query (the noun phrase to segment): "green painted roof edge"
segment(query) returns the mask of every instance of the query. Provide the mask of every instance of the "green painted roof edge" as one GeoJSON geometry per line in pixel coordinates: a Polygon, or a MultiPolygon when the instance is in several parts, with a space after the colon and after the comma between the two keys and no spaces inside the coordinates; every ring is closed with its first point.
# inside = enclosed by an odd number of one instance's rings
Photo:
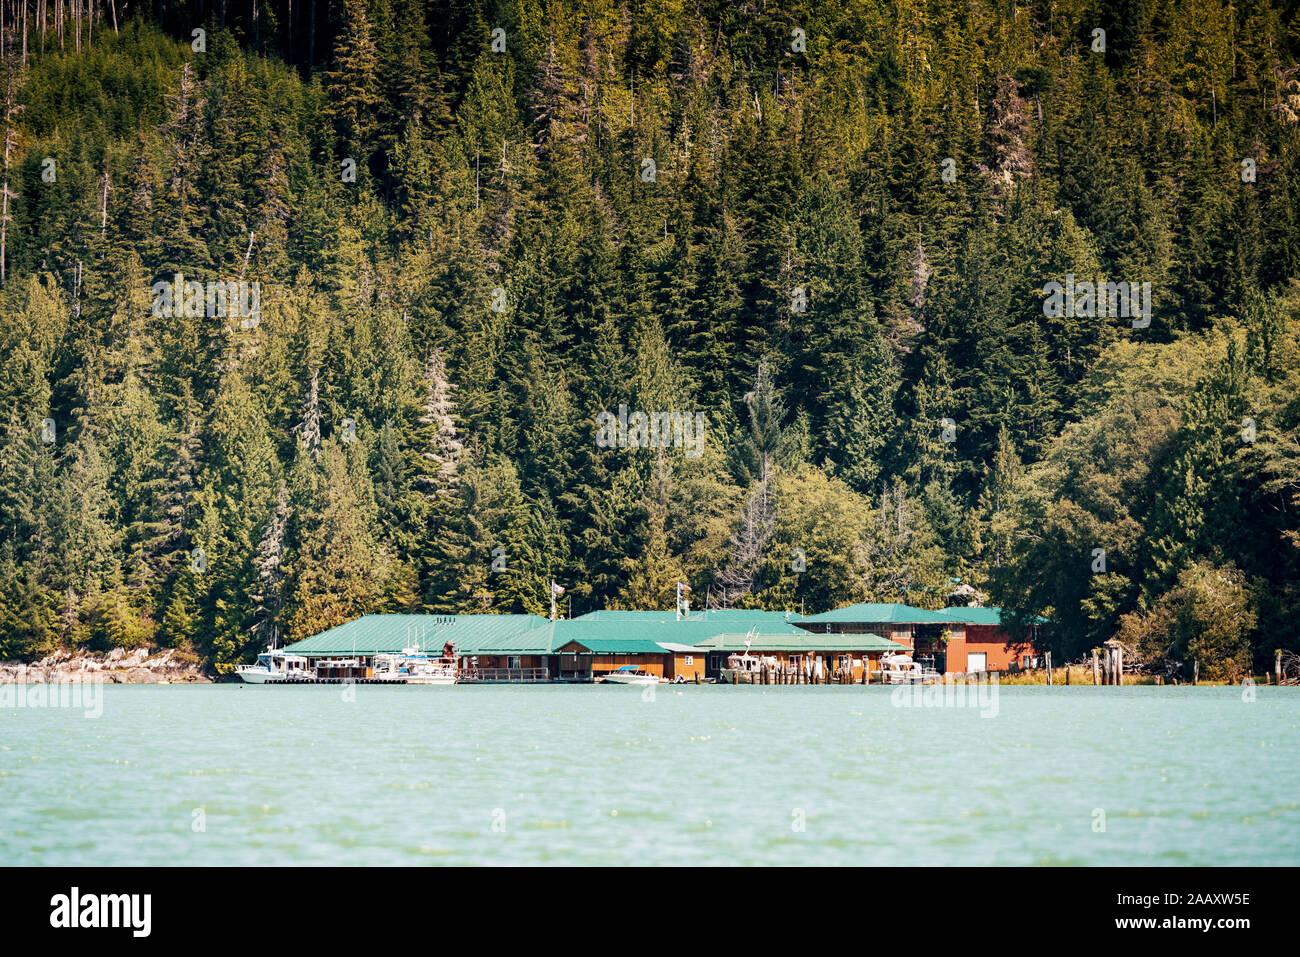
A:
{"type": "MultiPolygon", "coordinates": [[[[854,634],[805,632],[805,636],[773,635],[754,635],[749,646],[753,652],[777,651],[879,651],[908,650],[906,646],[872,633],[854,634]]],[[[752,636],[740,633],[724,633],[701,642],[697,647],[702,651],[743,651],[746,646],[744,641],[752,636]]]]}
{"type": "Polygon", "coordinates": [[[939,624],[950,623],[955,620],[940,612],[929,610],[894,602],[895,603],[860,603],[831,610],[814,615],[806,616],[801,619],[801,623],[816,623],[820,622],[839,623],[857,622],[903,624],[939,624]]]}

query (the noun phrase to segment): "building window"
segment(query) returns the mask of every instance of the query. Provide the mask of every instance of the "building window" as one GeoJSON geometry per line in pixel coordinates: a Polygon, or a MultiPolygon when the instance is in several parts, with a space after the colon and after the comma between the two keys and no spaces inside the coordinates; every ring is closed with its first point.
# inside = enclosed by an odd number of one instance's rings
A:
{"type": "Polygon", "coordinates": [[[521,656],[509,656],[508,668],[517,670],[522,668],[521,656]]]}
{"type": "Polygon", "coordinates": [[[684,666],[693,666],[693,656],[688,655],[684,657],[684,666]]]}

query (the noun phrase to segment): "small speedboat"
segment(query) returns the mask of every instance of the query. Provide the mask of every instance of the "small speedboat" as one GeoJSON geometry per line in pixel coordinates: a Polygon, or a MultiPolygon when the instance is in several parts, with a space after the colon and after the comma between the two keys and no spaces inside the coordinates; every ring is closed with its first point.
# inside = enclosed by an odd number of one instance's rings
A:
{"type": "Polygon", "coordinates": [[[625,665],[601,677],[596,679],[596,683],[605,683],[625,685],[638,685],[661,684],[669,683],[666,679],[648,672],[634,665],[625,665]]]}
{"type": "Polygon", "coordinates": [[[309,681],[315,678],[310,668],[308,659],[302,656],[287,654],[283,651],[269,649],[265,653],[259,654],[255,663],[237,665],[235,671],[242,681],[253,684],[263,684],[273,681],[309,681]]]}

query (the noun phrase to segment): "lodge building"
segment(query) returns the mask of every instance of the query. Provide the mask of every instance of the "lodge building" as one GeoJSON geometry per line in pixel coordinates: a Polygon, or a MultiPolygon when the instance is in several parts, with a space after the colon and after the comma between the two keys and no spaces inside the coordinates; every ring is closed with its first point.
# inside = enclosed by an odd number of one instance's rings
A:
{"type": "Polygon", "coordinates": [[[747,652],[777,661],[782,669],[858,682],[878,671],[881,655],[900,652],[912,655],[918,662],[949,675],[1011,669],[1025,664],[1032,653],[1031,642],[1012,642],[1003,628],[1000,609],[951,607],[935,612],[896,603],[864,603],[806,617],[797,613],[739,609],[693,611],[680,617],[673,611],[604,610],[556,621],[525,614],[435,615],[366,615],[289,646],[288,652],[307,657],[318,671],[336,677],[365,676],[375,657],[414,648],[435,655],[452,645],[463,681],[588,682],[628,664],[670,680],[695,682],[717,678],[730,656],[747,652]]]}
{"type": "Polygon", "coordinates": [[[1011,629],[1003,624],[1002,609],[997,607],[947,607],[941,613],[963,626],[960,637],[954,632],[947,642],[948,671],[956,673],[999,672],[1035,666],[1038,658],[1034,648],[1042,620],[1038,619],[1030,625],[1026,637],[1018,639],[1011,638],[1011,629]]]}

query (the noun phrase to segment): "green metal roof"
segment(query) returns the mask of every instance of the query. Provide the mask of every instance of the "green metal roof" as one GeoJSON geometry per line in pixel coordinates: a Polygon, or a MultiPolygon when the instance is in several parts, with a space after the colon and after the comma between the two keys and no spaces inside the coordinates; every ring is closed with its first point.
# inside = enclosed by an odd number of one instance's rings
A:
{"type": "MultiPolygon", "coordinates": [[[[693,647],[704,640],[752,622],[719,621],[706,617],[677,621],[672,612],[666,619],[636,615],[603,612],[596,616],[585,615],[576,619],[545,622],[532,629],[522,630],[479,643],[470,654],[552,654],[571,641],[579,642],[592,653],[657,653],[693,647]],[[631,648],[634,642],[641,651],[613,650],[618,642],[620,648],[631,648]],[[597,647],[612,650],[598,652],[597,647]]],[[[795,625],[778,619],[753,625],[765,634],[802,635],[807,633],[795,625]]]]}
{"type": "MultiPolygon", "coordinates": [[[[752,609],[701,609],[689,613],[686,621],[766,623],[773,621],[796,621],[802,617],[795,611],[772,611],[752,609]]],[[[572,621],[635,622],[678,622],[676,610],[649,611],[633,610],[597,610],[575,617],[572,621]]]]}
{"type": "Polygon", "coordinates": [[[734,608],[732,609],[706,609],[691,613],[692,621],[698,616],[701,620],[731,622],[738,621],[766,622],[773,621],[797,621],[803,617],[798,612],[790,611],[772,611],[734,608]]]}
{"type": "Polygon", "coordinates": [[[922,609],[899,603],[861,603],[802,618],[802,623],[918,623],[927,624],[932,623],[949,624],[956,620],[939,612],[922,609]]]}
{"type": "MultiPolygon", "coordinates": [[[[785,652],[876,652],[909,650],[905,646],[874,634],[819,634],[804,631],[799,635],[774,635],[764,634],[754,635],[750,640],[749,650],[756,653],[780,651],[785,652]]],[[[701,641],[697,647],[702,651],[743,652],[746,648],[747,634],[726,633],[701,641]]]]}
{"type": "Polygon", "coordinates": [[[608,654],[670,654],[670,650],[661,643],[645,639],[595,638],[581,639],[574,639],[560,647],[565,648],[574,647],[577,653],[608,654]]]}
{"type": "MultiPolygon", "coordinates": [[[[554,622],[556,649],[571,641],[578,641],[591,648],[593,642],[636,641],[676,646],[695,646],[707,639],[724,632],[737,630],[737,622],[692,618],[679,621],[673,618],[664,621],[622,618],[613,620],[602,618],[593,619],[585,618],[554,622]]],[[[768,634],[798,635],[807,633],[795,625],[775,620],[760,625],[755,624],[756,629],[768,634]]]]}
{"type": "Polygon", "coordinates": [[[291,645],[285,650],[310,657],[330,655],[395,652],[410,647],[439,652],[446,641],[454,642],[458,653],[474,654],[480,646],[549,624],[539,615],[366,615],[291,645]]]}
{"type": "Polygon", "coordinates": [[[942,613],[951,619],[969,624],[984,625],[1001,625],[1001,609],[997,607],[962,607],[958,606],[943,609],[942,613]]]}
{"type": "MultiPolygon", "coordinates": [[[[890,650],[898,646],[877,636],[810,633],[809,623],[890,621],[952,623],[963,618],[896,605],[858,605],[807,618],[784,612],[741,609],[701,610],[680,621],[673,611],[597,611],[571,620],[549,621],[537,615],[491,614],[457,615],[366,615],[291,645],[287,650],[310,657],[395,652],[411,646],[437,652],[447,640],[454,642],[458,655],[552,654],[571,641],[578,641],[592,653],[665,653],[697,647],[710,650],[743,650],[746,630],[765,640],[764,650],[890,650]],[[867,638],[886,643],[879,646],[863,646],[867,638]],[[714,638],[726,638],[734,643],[707,643],[714,638]],[[771,644],[777,638],[787,640],[785,645],[771,644]]],[[[974,609],[988,614],[993,609],[974,609]]]]}
{"type": "MultiPolygon", "coordinates": [[[[1002,608],[998,607],[971,607],[953,606],[944,609],[942,613],[952,620],[969,624],[998,626],[1003,624],[1002,608]]],[[[1048,619],[1039,616],[1035,616],[1029,620],[1031,624],[1048,624],[1048,619]]]]}
{"type": "Polygon", "coordinates": [[[467,654],[485,655],[520,654],[544,655],[553,653],[553,651],[565,642],[556,631],[557,626],[564,622],[552,622],[539,617],[537,623],[530,627],[491,637],[463,651],[467,654]]]}
{"type": "Polygon", "coordinates": [[[575,617],[570,621],[603,621],[607,622],[628,621],[664,621],[675,618],[675,612],[671,610],[654,611],[630,610],[597,610],[575,617]]]}

